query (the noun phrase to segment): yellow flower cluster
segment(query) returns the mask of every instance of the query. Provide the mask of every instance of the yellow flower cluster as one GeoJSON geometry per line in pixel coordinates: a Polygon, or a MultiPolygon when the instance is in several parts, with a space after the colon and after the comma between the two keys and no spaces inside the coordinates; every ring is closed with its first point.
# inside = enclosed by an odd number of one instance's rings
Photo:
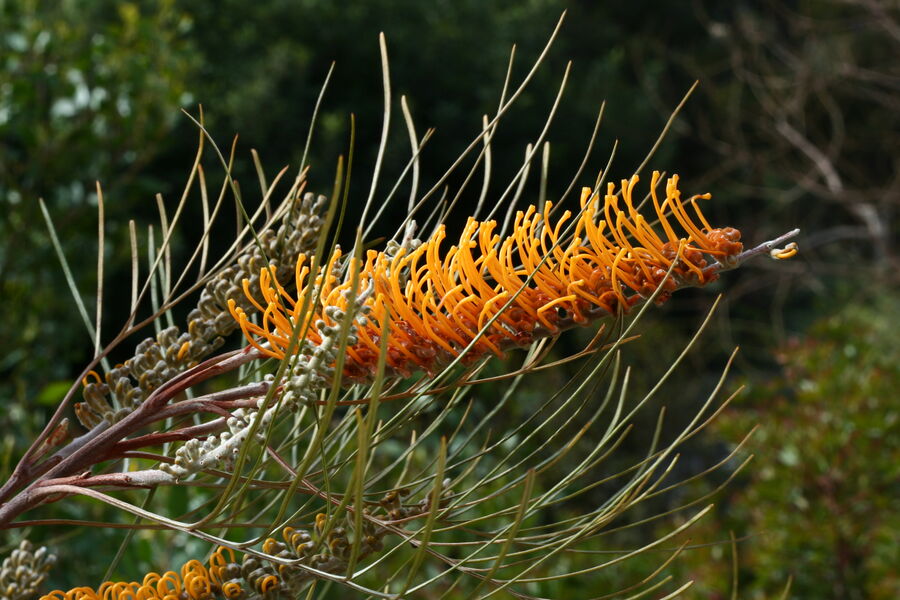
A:
{"type": "Polygon", "coordinates": [[[234,553],[230,549],[219,547],[212,555],[207,566],[196,560],[191,560],[184,564],[179,573],[168,571],[161,575],[154,572],[148,573],[141,582],[103,582],[96,591],[89,587],[77,587],[65,592],[57,590],[41,597],[40,600],[207,600],[221,597],[231,600],[241,599],[246,595],[243,584],[235,577],[239,568],[235,562],[234,553]]]}
{"type": "MultiPolygon", "coordinates": [[[[564,322],[584,323],[601,316],[624,312],[662,287],[655,298],[662,303],[679,287],[704,285],[717,277],[716,269],[708,268],[709,257],[724,262],[743,250],[738,229],[710,227],[697,204],[709,194],[682,199],[676,175],[667,180],[664,199],[657,193],[661,176],[654,172],[650,192],[658,228],[638,212],[633,195],[638,176],[622,181],[618,191],[610,183],[602,202],[589,188],[583,189],[578,215],[565,211],[553,221],[553,203],[516,212],[511,234],[500,239],[496,221],[469,220],[457,242],[443,250],[447,235],[443,225],[419,247],[392,253],[369,251],[362,264],[349,264],[360,289],[373,289],[366,301],[368,320],[356,328],[357,342],[347,348],[344,377],[361,381],[374,374],[382,336],[388,335],[386,365],[404,375],[420,368],[431,374],[472,345],[463,359],[474,360],[488,353],[500,355],[504,347],[528,345],[538,333],[552,336],[564,322]],[[388,329],[381,330],[387,316],[388,329]]],[[[354,276],[337,277],[335,266],[340,257],[339,251],[311,278],[306,256],[301,256],[296,265],[296,299],[264,268],[260,275],[261,300],[246,294],[263,315],[257,325],[232,301],[228,306],[250,343],[268,356],[283,358],[296,324],[312,343],[320,342],[319,326],[336,324],[326,307],[346,310],[354,276]]]]}

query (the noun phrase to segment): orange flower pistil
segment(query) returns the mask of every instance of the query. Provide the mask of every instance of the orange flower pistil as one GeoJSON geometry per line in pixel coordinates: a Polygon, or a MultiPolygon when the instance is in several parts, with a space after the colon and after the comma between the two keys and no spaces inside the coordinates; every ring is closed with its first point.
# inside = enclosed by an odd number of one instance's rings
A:
{"type": "MultiPolygon", "coordinates": [[[[501,239],[495,222],[469,219],[457,243],[443,250],[446,234],[443,224],[422,245],[390,254],[370,250],[362,264],[352,260],[348,272],[356,270],[358,290],[372,290],[363,303],[366,316],[356,327],[354,342],[348,348],[343,374],[351,380],[364,380],[375,373],[384,320],[387,314],[387,365],[402,375],[421,368],[431,374],[470,347],[464,359],[470,362],[488,353],[500,355],[505,347],[528,345],[538,336],[558,333],[562,327],[625,311],[658,291],[656,302],[663,302],[680,287],[705,285],[717,277],[716,269],[707,268],[709,258],[725,264],[743,250],[738,229],[710,227],[697,204],[709,194],[682,199],[676,175],[667,180],[664,200],[656,193],[661,175],[653,173],[650,195],[658,222],[657,228],[636,210],[632,194],[639,177],[623,180],[618,195],[610,182],[602,206],[589,188],[582,189],[580,213],[565,211],[554,221],[551,217],[552,202],[515,213],[511,234],[501,239]]],[[[311,343],[321,343],[323,328],[336,326],[335,315],[351,309],[348,298],[354,277],[339,279],[335,268],[341,252],[335,250],[330,262],[311,279],[306,256],[299,257],[296,269],[297,298],[292,297],[264,267],[259,278],[263,299],[247,295],[262,314],[260,325],[250,322],[246,314],[231,301],[229,307],[250,343],[268,356],[283,359],[295,324],[311,343]]]]}

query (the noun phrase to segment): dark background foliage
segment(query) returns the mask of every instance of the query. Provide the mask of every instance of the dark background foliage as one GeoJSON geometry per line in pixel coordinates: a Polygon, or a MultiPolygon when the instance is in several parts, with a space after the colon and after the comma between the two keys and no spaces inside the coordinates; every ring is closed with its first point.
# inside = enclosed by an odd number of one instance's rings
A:
{"type": "MultiPolygon", "coordinates": [[[[563,9],[569,10],[560,36],[540,72],[494,141],[495,195],[521,164],[525,146],[539,134],[569,59],[572,75],[551,132],[550,198],[563,192],[580,163],[601,101],[607,101],[606,117],[582,186],[604,165],[614,140],[619,143],[611,178],[628,177],[640,163],[672,111],[696,79],[701,83],[649,167],[681,174],[685,190],[714,192],[710,221],[738,226],[751,244],[800,226],[802,255],[791,263],[754,262],[717,285],[727,293],[712,330],[665,404],[692,408],[735,344],[742,345],[738,371],[751,390],[682,461],[684,474],[694,472],[753,425],[760,426],[751,475],[729,488],[703,542],[722,542],[730,528],[740,535],[742,598],[776,593],[792,574],[797,598],[889,598],[898,594],[898,580],[885,565],[897,564],[897,451],[896,344],[889,344],[898,315],[896,239],[900,184],[896,132],[900,130],[900,13],[890,1],[703,2],[446,1],[386,0],[335,3],[323,0],[100,2],[0,1],[0,289],[4,319],[0,320],[0,394],[3,400],[2,473],[20,452],[92,350],[58,267],[36,199],[45,198],[88,306],[94,302],[96,249],[95,180],[103,184],[107,216],[107,288],[112,295],[128,286],[128,218],[144,227],[156,219],[155,193],[176,197],[195,151],[196,126],[179,112],[203,106],[207,127],[224,147],[235,132],[241,134],[236,175],[245,190],[256,189],[249,149],[257,148],[268,173],[300,160],[312,108],[332,61],[336,64],[312,144],[310,181],[317,191],[330,190],[336,157],[346,152],[351,112],[357,120],[356,164],[348,223],[355,224],[365,197],[381,126],[382,96],[377,33],[387,35],[395,103],[405,93],[419,130],[437,128],[421,162],[424,186],[434,181],[480,129],[481,115],[495,112],[512,44],[517,44],[516,81],[533,61],[563,9]],[[862,536],[876,536],[869,542],[846,545],[862,536]]],[[[695,326],[712,293],[706,290],[680,295],[646,322],[629,359],[649,382],[695,326]]],[[[693,552],[682,568],[705,582],[708,598],[726,593],[730,572],[727,542],[693,552]]],[[[405,129],[396,109],[384,179],[399,175],[409,157],[405,129]]],[[[127,316],[128,307],[107,298],[105,324],[111,330],[127,316]]],[[[473,185],[451,222],[462,219],[478,194],[473,185]]],[[[383,222],[389,225],[406,205],[397,201],[383,222]]],[[[645,447],[638,433],[632,449],[645,447]]]]}

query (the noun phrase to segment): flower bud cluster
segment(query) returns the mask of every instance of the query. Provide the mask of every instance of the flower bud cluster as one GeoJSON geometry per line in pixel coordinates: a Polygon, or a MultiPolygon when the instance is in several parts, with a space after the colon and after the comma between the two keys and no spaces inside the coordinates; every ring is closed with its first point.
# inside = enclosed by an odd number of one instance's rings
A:
{"type": "Polygon", "coordinates": [[[137,345],[134,357],[106,373],[105,381],[86,382],[83,393],[84,402],[75,405],[76,415],[84,427],[91,428],[104,421],[114,423],[122,419],[144,401],[149,393],[184,370],[194,365],[222,344],[221,337],[208,342],[201,338],[192,338],[189,333],[179,333],[179,329],[173,326],[163,330],[154,338],[145,339],[137,345]],[[111,402],[110,398],[115,398],[115,405],[111,402]]]}
{"type": "MultiPolygon", "coordinates": [[[[292,409],[316,400],[320,390],[329,388],[334,377],[334,364],[343,345],[352,346],[358,343],[356,331],[359,320],[365,318],[369,310],[365,303],[371,292],[371,287],[356,296],[352,302],[348,302],[345,309],[330,305],[324,309],[325,318],[315,322],[316,329],[321,335],[320,341],[314,345],[308,337],[300,341],[300,351],[291,357],[289,374],[284,383],[283,405],[292,409]],[[342,325],[348,318],[353,320],[346,335],[342,341],[342,325]]],[[[348,290],[345,295],[350,295],[348,290]]]]}
{"type": "MultiPolygon", "coordinates": [[[[139,582],[104,582],[97,590],[87,587],[76,587],[66,592],[57,590],[43,596],[39,600],[219,600],[277,600],[283,598],[296,598],[305,586],[316,578],[310,569],[338,575],[346,571],[358,535],[357,561],[384,549],[383,538],[392,531],[372,519],[368,509],[364,509],[362,527],[358,534],[353,531],[352,519],[347,518],[347,527],[329,527],[327,516],[320,512],[310,530],[287,527],[282,531],[283,542],[268,537],[261,550],[271,557],[292,563],[279,564],[247,553],[239,563],[231,549],[219,546],[212,554],[207,565],[192,559],[182,566],[179,572],[149,573],[139,582]]],[[[381,508],[380,521],[398,521],[422,516],[430,510],[430,495],[415,503],[404,504],[403,499],[410,494],[408,489],[388,492],[379,503],[381,508]]],[[[33,555],[29,554],[31,546],[23,542],[23,551],[12,555],[29,557],[26,563],[45,572],[54,557],[47,557],[43,548],[33,555]]],[[[441,497],[441,506],[454,494],[449,487],[449,480],[445,480],[441,497]]],[[[8,596],[14,600],[24,600],[31,597],[22,594],[8,596]]],[[[3,567],[6,574],[8,558],[3,567]]]]}
{"type": "MultiPolygon", "coordinates": [[[[176,450],[173,463],[164,463],[159,466],[160,470],[174,477],[177,482],[203,470],[217,468],[230,469],[250,433],[252,421],[259,415],[261,421],[257,429],[257,436],[261,436],[275,415],[276,407],[270,407],[260,414],[259,411],[266,399],[260,398],[257,403],[257,408],[239,408],[233,411],[231,416],[226,421],[227,430],[217,435],[210,436],[204,439],[192,439],[187,441],[176,450]]],[[[274,375],[268,375],[264,378],[270,384],[274,382],[274,375]]]]}
{"type": "Polygon", "coordinates": [[[98,375],[94,381],[86,381],[83,393],[84,401],[75,405],[77,419],[90,430],[103,422],[115,423],[131,412],[155,389],[179,373],[195,365],[222,345],[223,339],[238,327],[227,309],[229,300],[237,301],[247,312],[256,310],[245,296],[244,280],[248,280],[248,290],[259,290],[260,270],[269,265],[278,277],[288,278],[293,271],[297,256],[314,250],[323,222],[321,214],[327,199],[307,192],[300,201],[295,201],[277,229],[269,228],[257,235],[261,244],[251,243],[239,256],[235,264],[223,270],[208,282],[202,291],[196,308],[188,314],[188,332],[179,333],[179,328],[173,326],[162,331],[154,338],[145,339],[136,348],[134,357],[110,370],[102,381],[98,375]]]}
{"type": "MultiPolygon", "coordinates": [[[[242,570],[249,583],[253,577],[254,589],[261,588],[264,581],[268,592],[284,591],[294,598],[305,585],[314,579],[315,575],[303,566],[333,574],[343,574],[346,570],[358,536],[357,560],[361,560],[384,549],[383,539],[391,530],[364,517],[360,532],[354,532],[351,519],[347,518],[347,527],[327,527],[327,515],[318,513],[312,531],[287,527],[282,532],[283,542],[270,538],[266,539],[262,548],[265,553],[273,557],[293,562],[293,564],[276,566],[245,554],[242,570]]],[[[381,520],[396,521],[422,516],[430,510],[430,495],[413,504],[403,505],[403,499],[410,493],[406,488],[387,493],[379,503],[383,511],[381,520]]],[[[441,500],[442,505],[454,493],[448,488],[450,480],[445,480],[441,500]]],[[[363,514],[368,517],[372,514],[366,507],[363,514]]]]}
{"type": "Polygon", "coordinates": [[[18,547],[5,559],[0,567],[0,598],[7,600],[31,600],[35,595],[40,585],[44,582],[48,573],[56,561],[56,557],[49,553],[44,546],[33,551],[33,545],[27,540],[23,540],[18,547]]]}
{"type": "Polygon", "coordinates": [[[270,228],[263,231],[258,235],[259,244],[251,243],[238,258],[236,264],[224,270],[208,283],[202,293],[197,307],[188,314],[189,333],[205,339],[229,335],[237,326],[228,317],[228,301],[234,300],[247,311],[253,311],[254,307],[244,296],[244,279],[249,281],[248,289],[259,290],[259,273],[265,267],[273,269],[277,275],[287,277],[293,273],[293,266],[299,254],[308,254],[314,250],[324,221],[321,214],[327,201],[325,196],[306,193],[301,201],[293,205],[277,230],[270,228]]]}
{"type": "MultiPolygon", "coordinates": [[[[316,344],[307,338],[301,341],[303,349],[292,357],[289,372],[283,384],[283,395],[280,402],[268,407],[260,415],[263,399],[255,409],[236,409],[226,422],[228,430],[202,440],[197,439],[189,440],[176,450],[174,463],[161,465],[159,469],[180,480],[205,469],[216,468],[230,468],[242,445],[248,438],[251,423],[259,414],[260,424],[256,431],[260,437],[278,411],[284,409],[292,410],[315,399],[320,391],[330,386],[334,376],[334,363],[342,346],[358,343],[355,336],[356,318],[366,312],[365,302],[371,290],[365,290],[354,299],[346,301],[346,309],[328,307],[325,313],[328,323],[323,320],[316,325],[322,336],[316,344]],[[353,320],[342,345],[342,325],[348,318],[353,320]]],[[[274,382],[273,375],[267,375],[267,381],[274,382]]]]}

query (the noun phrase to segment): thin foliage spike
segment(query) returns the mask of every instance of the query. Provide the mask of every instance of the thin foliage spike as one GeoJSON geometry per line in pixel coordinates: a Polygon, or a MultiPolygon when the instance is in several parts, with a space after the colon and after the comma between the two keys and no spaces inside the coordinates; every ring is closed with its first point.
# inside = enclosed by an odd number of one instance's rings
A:
{"type": "MultiPolygon", "coordinates": [[[[589,188],[582,189],[581,212],[574,216],[567,210],[556,221],[551,220],[552,201],[517,212],[509,236],[496,235],[497,222],[469,219],[457,243],[444,250],[447,233],[442,224],[427,241],[393,246],[382,252],[369,250],[364,261],[348,260],[349,272],[355,272],[363,288],[374,290],[365,303],[369,317],[356,324],[358,343],[348,347],[343,373],[349,381],[368,381],[376,370],[384,314],[389,313],[387,367],[404,376],[420,369],[432,375],[461,355],[467,364],[489,354],[502,355],[505,348],[530,345],[536,338],[552,335],[573,324],[585,324],[599,317],[621,314],[652,295],[657,303],[665,302],[674,291],[685,286],[702,286],[716,279],[721,266],[730,264],[743,248],[737,228],[713,228],[703,216],[697,201],[711,197],[708,193],[683,200],[676,175],[667,180],[664,198],[657,193],[661,177],[654,172],[650,190],[660,227],[654,228],[636,209],[632,194],[639,177],[623,180],[618,190],[610,183],[602,204],[589,188]]],[[[249,301],[262,316],[260,324],[251,321],[245,309],[232,299],[228,306],[251,345],[272,358],[284,358],[293,329],[299,323],[313,344],[321,340],[320,327],[334,325],[328,314],[329,307],[346,308],[350,277],[341,275],[338,250],[327,264],[312,274],[306,255],[299,258],[295,273],[296,298],[264,267],[259,274],[260,297],[246,289],[249,301]],[[309,303],[310,293],[319,294],[319,303],[309,303]]]]}

